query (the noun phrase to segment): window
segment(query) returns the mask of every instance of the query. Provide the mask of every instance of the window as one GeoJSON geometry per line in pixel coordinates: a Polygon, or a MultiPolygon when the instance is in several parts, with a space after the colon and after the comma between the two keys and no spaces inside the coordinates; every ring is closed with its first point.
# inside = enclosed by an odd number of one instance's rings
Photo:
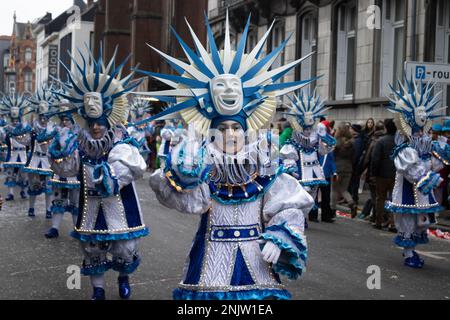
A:
{"type": "Polygon", "coordinates": [[[31,63],[32,59],[32,49],[30,48],[26,48],[25,51],[25,63],[31,63]]]}
{"type": "Polygon", "coordinates": [[[3,55],[3,68],[7,68],[9,64],[10,53],[7,50],[3,55]]]}
{"type": "Polygon", "coordinates": [[[28,92],[32,92],[33,90],[33,74],[31,70],[26,70],[24,73],[24,91],[28,92]]]}
{"type": "MultiPolygon", "coordinates": [[[[284,40],[284,24],[282,23],[277,23],[273,28],[271,36],[271,50],[269,51],[272,51],[280,45],[284,40]]],[[[271,69],[275,69],[281,66],[284,62],[284,51],[286,50],[283,50],[274,61],[271,67],[271,69]]]]}
{"type": "Polygon", "coordinates": [[[352,99],[354,94],[355,72],[356,31],[357,23],[357,12],[355,3],[339,6],[338,16],[339,22],[338,20],[339,29],[337,33],[337,46],[336,81],[336,100],[348,99],[352,99]]]}
{"type": "Polygon", "coordinates": [[[383,0],[382,33],[382,48],[381,71],[381,91],[380,96],[388,95],[390,92],[389,84],[393,84],[397,88],[397,80],[402,81],[405,57],[405,27],[406,5],[404,0],[383,0]]]}
{"type": "Polygon", "coordinates": [[[255,29],[250,29],[248,33],[247,44],[247,52],[250,52],[256,46],[257,42],[257,30],[255,29]]]}
{"type": "MultiPolygon", "coordinates": [[[[438,0],[436,8],[436,15],[437,19],[436,24],[435,52],[435,63],[450,63],[450,1],[438,0]]],[[[438,83],[435,89],[436,92],[442,91],[442,104],[450,106],[450,85],[438,83]]],[[[446,110],[447,114],[450,115],[450,110],[446,110]]]]}
{"type": "MultiPolygon", "coordinates": [[[[71,59],[68,53],[72,53],[72,34],[70,33],[60,39],[59,54],[60,60],[70,71],[71,69],[71,59]]],[[[66,81],[68,80],[65,69],[63,68],[59,68],[59,76],[62,81],[66,81]]]]}
{"type": "MultiPolygon", "coordinates": [[[[310,12],[309,14],[303,15],[300,22],[301,24],[300,57],[304,57],[310,53],[317,50],[317,19],[310,12]]],[[[316,55],[314,55],[309,58],[303,61],[300,66],[300,80],[304,80],[312,78],[316,75],[316,55]]],[[[305,90],[313,90],[315,85],[315,81],[308,86],[305,90]]]]}

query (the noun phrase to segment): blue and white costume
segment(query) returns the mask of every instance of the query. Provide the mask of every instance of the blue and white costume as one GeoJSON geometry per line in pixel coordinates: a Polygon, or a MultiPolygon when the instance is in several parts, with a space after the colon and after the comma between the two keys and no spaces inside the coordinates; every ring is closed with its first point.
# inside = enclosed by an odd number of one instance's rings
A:
{"type": "Polygon", "coordinates": [[[49,181],[53,175],[48,158],[48,148],[56,133],[56,128],[54,123],[48,120],[48,114],[50,107],[57,101],[50,89],[46,86],[42,86],[30,100],[33,109],[33,113],[37,118],[32,125],[32,130],[30,145],[30,150],[27,162],[23,169],[24,172],[28,174],[28,178],[29,184],[28,188],[29,200],[29,208],[28,215],[32,217],[35,216],[35,205],[36,197],[45,193],[46,211],[46,218],[50,219],[52,217],[51,212],[51,206],[52,190],[49,181]]]}
{"type": "Polygon", "coordinates": [[[319,161],[319,155],[324,156],[333,150],[336,143],[335,138],[328,134],[324,125],[320,123],[315,125],[317,120],[324,116],[326,111],[330,109],[325,107],[322,101],[315,95],[306,96],[302,93],[300,97],[296,96],[291,101],[291,105],[290,112],[286,113],[290,120],[293,130],[292,138],[286,142],[280,151],[280,157],[285,167],[289,168],[289,172],[294,176],[311,195],[315,199],[317,196],[318,186],[328,184],[319,161]]]}
{"type": "MultiPolygon", "coordinates": [[[[133,73],[121,79],[122,70],[127,60],[116,67],[115,60],[116,53],[106,67],[102,59],[102,49],[100,49],[99,58],[94,60],[91,52],[88,57],[81,55],[83,66],[77,65],[74,73],[68,72],[70,84],[60,83],[66,92],[56,92],[60,96],[68,100],[73,104],[73,118],[80,127],[78,134],[78,152],[69,152],[62,161],[52,160],[52,167],[57,175],[78,176],[80,181],[79,213],[77,222],[72,236],[79,240],[84,256],[82,274],[91,276],[91,282],[94,289],[93,299],[105,299],[103,274],[108,270],[112,269],[119,272],[119,295],[126,300],[131,294],[128,275],[136,270],[140,262],[138,247],[139,238],[146,236],[149,232],[144,222],[134,181],[142,176],[146,169],[145,161],[139,153],[139,144],[127,134],[126,129],[121,123],[126,123],[129,105],[125,95],[140,83],[131,83],[133,73]]],[[[70,150],[71,139],[66,145],[66,140],[61,140],[60,150],[70,150]]]]}
{"type": "Polygon", "coordinates": [[[314,200],[295,179],[285,173],[282,166],[278,166],[277,137],[267,132],[262,133],[259,129],[267,127],[276,110],[276,97],[286,94],[302,87],[311,81],[275,83],[287,72],[300,63],[302,59],[269,71],[274,60],[283,49],[287,41],[263,58],[258,58],[272,26],[252,51],[244,55],[250,19],[248,21],[236,51],[231,50],[229,21],[227,13],[224,50],[218,51],[210,26],[207,21],[209,54],[189,26],[197,51],[191,50],[175,32],[190,64],[171,57],[157,50],[180,75],[145,73],[175,88],[167,91],[151,92],[145,94],[175,104],[159,114],[144,121],[159,119],[170,119],[179,114],[189,126],[187,133],[177,130],[172,138],[172,150],[167,154],[166,165],[151,176],[150,183],[160,203],[184,213],[201,215],[201,221],[185,266],[183,280],[173,294],[175,299],[287,299],[291,297],[279,279],[280,273],[294,279],[302,274],[307,256],[307,246],[304,234],[304,216],[314,204],[314,200]],[[221,144],[221,133],[232,131],[239,137],[221,144]],[[219,130],[214,135],[207,138],[198,135],[208,133],[210,128],[219,130]],[[247,141],[243,143],[243,132],[249,135],[247,141]]]}
{"type": "MultiPolygon", "coordinates": [[[[78,217],[78,208],[80,184],[77,173],[70,171],[61,171],[53,175],[49,182],[53,191],[53,197],[51,209],[52,215],[52,226],[49,231],[44,235],[48,238],[55,238],[59,236],[59,227],[65,212],[71,213],[74,227],[78,217]]],[[[78,127],[74,124],[73,118],[70,112],[71,106],[68,100],[63,99],[59,103],[59,113],[60,125],[56,127],[56,135],[51,144],[48,151],[48,155],[52,162],[63,162],[66,158],[78,153],[78,127]]]]}
{"type": "MultiPolygon", "coordinates": [[[[138,126],[129,126],[127,130],[129,135],[135,139],[140,145],[139,149],[142,156],[146,159],[150,153],[150,149],[147,142],[147,138],[153,134],[154,130],[153,126],[148,123],[138,126]]],[[[151,111],[151,109],[149,101],[143,99],[135,98],[131,104],[130,115],[130,121],[134,122],[142,119],[145,115],[151,111]]]]}
{"type": "Polygon", "coordinates": [[[26,121],[22,118],[29,113],[28,102],[26,98],[21,95],[16,95],[12,94],[9,96],[4,96],[1,103],[1,112],[9,118],[9,122],[1,131],[2,135],[1,139],[6,146],[6,157],[3,166],[6,176],[5,185],[8,187],[9,193],[5,200],[7,201],[14,200],[14,188],[18,186],[21,190],[20,194],[23,199],[26,199],[25,190],[28,184],[27,178],[22,170],[27,161],[27,150],[31,140],[31,135],[32,129],[26,121]]]}
{"type": "MultiPolygon", "coordinates": [[[[385,208],[394,214],[394,220],[398,233],[394,240],[397,245],[404,248],[405,265],[417,268],[422,268],[424,262],[414,250],[417,244],[428,243],[427,230],[433,219],[434,213],[442,210],[434,195],[433,190],[442,180],[437,172],[443,168],[442,161],[434,155],[431,138],[426,134],[431,126],[430,120],[441,116],[436,113],[446,108],[436,108],[438,100],[437,96],[433,97],[432,92],[433,86],[406,80],[405,86],[399,82],[399,90],[392,89],[395,97],[390,99],[392,104],[387,108],[396,115],[395,121],[398,131],[395,138],[396,146],[392,155],[396,169],[395,183],[391,200],[386,202],[385,208]]],[[[442,153],[443,158],[448,156],[442,153]]]]}

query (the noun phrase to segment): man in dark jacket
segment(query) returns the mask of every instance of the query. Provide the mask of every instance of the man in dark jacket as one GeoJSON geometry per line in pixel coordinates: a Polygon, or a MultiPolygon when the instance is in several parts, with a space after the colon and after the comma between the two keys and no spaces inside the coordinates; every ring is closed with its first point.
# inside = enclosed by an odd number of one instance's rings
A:
{"type": "MultiPolygon", "coordinates": [[[[391,155],[395,146],[394,138],[397,129],[392,119],[386,119],[385,122],[386,134],[376,142],[372,155],[370,167],[370,171],[373,177],[375,177],[376,183],[376,218],[374,228],[381,229],[383,224],[385,215],[384,204],[388,196],[392,194],[393,186],[394,188],[396,170],[395,169],[394,162],[391,158],[391,155]]],[[[390,231],[394,231],[395,227],[391,214],[388,219],[387,227],[389,226],[390,231]]]]}
{"type": "MultiPolygon", "coordinates": [[[[353,169],[349,189],[355,204],[357,209],[359,198],[358,190],[359,188],[361,175],[363,170],[363,164],[365,152],[366,142],[366,137],[362,129],[361,125],[357,124],[352,124],[350,130],[354,138],[354,146],[353,169]]],[[[356,209],[354,213],[352,213],[352,219],[356,214],[356,209]]]]}
{"type": "Polygon", "coordinates": [[[378,140],[385,135],[385,129],[383,121],[379,121],[375,126],[375,130],[373,134],[367,143],[367,150],[364,157],[363,168],[363,175],[365,175],[365,180],[369,187],[370,194],[370,198],[366,202],[361,213],[360,218],[364,218],[370,215],[370,213],[373,209],[373,219],[376,215],[376,180],[371,171],[371,163],[373,151],[378,140]]]}

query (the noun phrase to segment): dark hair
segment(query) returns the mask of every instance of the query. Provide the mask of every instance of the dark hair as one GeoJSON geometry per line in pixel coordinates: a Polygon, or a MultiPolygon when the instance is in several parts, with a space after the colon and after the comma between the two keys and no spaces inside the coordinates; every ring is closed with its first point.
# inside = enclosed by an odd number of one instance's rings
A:
{"type": "Polygon", "coordinates": [[[387,134],[392,135],[394,135],[396,133],[397,129],[393,119],[389,118],[390,119],[385,119],[384,124],[384,125],[386,129],[387,134]]]}
{"type": "Polygon", "coordinates": [[[319,122],[325,121],[327,119],[323,116],[321,116],[319,120],[319,122]]]}

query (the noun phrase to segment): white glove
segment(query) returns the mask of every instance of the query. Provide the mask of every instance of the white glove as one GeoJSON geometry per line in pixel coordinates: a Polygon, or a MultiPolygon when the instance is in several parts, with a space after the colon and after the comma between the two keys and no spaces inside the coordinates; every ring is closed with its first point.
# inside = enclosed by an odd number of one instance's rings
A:
{"type": "Polygon", "coordinates": [[[319,123],[317,126],[317,134],[322,137],[326,135],[327,133],[326,127],[323,123],[319,123]]]}
{"type": "Polygon", "coordinates": [[[256,241],[261,244],[265,243],[264,247],[262,251],[262,256],[264,260],[265,261],[269,263],[275,264],[277,263],[281,253],[281,249],[271,241],[261,240],[256,241]]]}

